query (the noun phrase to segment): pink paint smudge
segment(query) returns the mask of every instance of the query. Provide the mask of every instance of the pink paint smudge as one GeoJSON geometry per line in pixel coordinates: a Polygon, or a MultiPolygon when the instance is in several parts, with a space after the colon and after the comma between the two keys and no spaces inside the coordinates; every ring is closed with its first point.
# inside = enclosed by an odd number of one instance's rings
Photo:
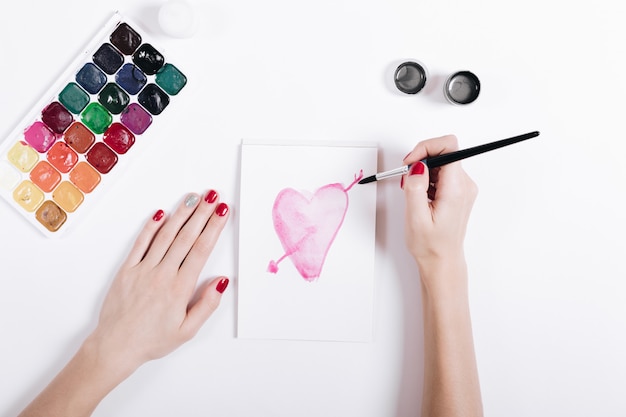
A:
{"type": "Polygon", "coordinates": [[[286,253],[276,261],[271,260],[268,267],[268,272],[277,273],[279,263],[289,257],[301,276],[310,283],[320,276],[327,254],[344,220],[349,204],[348,191],[364,176],[361,169],[359,175],[355,175],[354,181],[347,187],[339,183],[329,184],[319,188],[310,198],[291,188],[287,188],[280,191],[275,200],[272,213],[274,228],[286,253]]]}

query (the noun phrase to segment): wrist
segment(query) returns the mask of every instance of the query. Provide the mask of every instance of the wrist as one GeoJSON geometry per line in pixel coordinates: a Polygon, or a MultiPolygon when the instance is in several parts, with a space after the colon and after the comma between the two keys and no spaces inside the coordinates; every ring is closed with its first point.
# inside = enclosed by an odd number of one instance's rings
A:
{"type": "Polygon", "coordinates": [[[112,389],[132,374],[139,366],[115,346],[113,346],[106,342],[105,338],[94,332],[86,338],[79,351],[85,359],[89,361],[94,372],[94,374],[99,376],[99,380],[105,385],[112,389]]]}
{"type": "Polygon", "coordinates": [[[468,298],[467,267],[462,250],[455,254],[448,254],[448,256],[430,256],[426,258],[415,258],[418,268],[422,285],[422,289],[423,297],[431,298],[440,302],[450,301],[457,302],[468,298]]]}
{"type": "Polygon", "coordinates": [[[412,256],[420,269],[438,269],[444,267],[449,264],[456,264],[465,262],[464,246],[462,242],[459,244],[433,245],[424,244],[430,238],[423,238],[421,243],[417,245],[415,249],[410,251],[412,256]]]}
{"type": "Polygon", "coordinates": [[[19,417],[25,417],[45,415],[50,416],[75,416],[80,415],[84,416],[91,415],[97,406],[106,396],[113,389],[129,375],[128,369],[112,366],[110,358],[102,354],[101,346],[93,336],[89,336],[83,343],[69,362],[33,402],[21,413],[19,417]]]}

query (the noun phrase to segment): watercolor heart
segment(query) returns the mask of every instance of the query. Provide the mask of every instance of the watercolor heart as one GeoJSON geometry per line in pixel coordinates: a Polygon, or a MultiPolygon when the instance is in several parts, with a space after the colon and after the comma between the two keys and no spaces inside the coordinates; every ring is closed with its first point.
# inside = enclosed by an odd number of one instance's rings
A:
{"type": "Polygon", "coordinates": [[[313,281],[320,276],[325,260],[334,240],[342,225],[349,206],[349,200],[347,192],[362,176],[362,171],[359,177],[355,176],[355,181],[346,188],[341,184],[337,183],[326,185],[320,188],[311,196],[307,196],[291,188],[283,189],[276,197],[272,212],[274,227],[285,253],[278,261],[270,261],[268,271],[275,274],[278,270],[278,264],[288,256],[301,276],[308,281],[313,281]]]}

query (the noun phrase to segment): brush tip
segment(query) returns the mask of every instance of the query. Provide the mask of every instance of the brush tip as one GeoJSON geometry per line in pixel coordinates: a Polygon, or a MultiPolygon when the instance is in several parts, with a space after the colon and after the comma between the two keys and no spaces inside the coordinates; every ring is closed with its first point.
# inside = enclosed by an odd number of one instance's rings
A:
{"type": "Polygon", "coordinates": [[[376,181],[376,176],[374,175],[361,179],[358,183],[359,184],[364,184],[376,181]]]}

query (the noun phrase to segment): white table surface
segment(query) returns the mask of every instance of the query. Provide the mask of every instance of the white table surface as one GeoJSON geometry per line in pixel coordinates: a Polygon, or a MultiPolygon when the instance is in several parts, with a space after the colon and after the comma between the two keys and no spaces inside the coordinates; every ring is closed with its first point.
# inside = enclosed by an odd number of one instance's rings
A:
{"type": "Polygon", "coordinates": [[[13,2],[10,12],[0,13],[1,65],[0,135],[6,136],[115,9],[140,23],[190,79],[186,96],[166,111],[150,138],[154,142],[72,233],[57,241],[46,239],[3,200],[0,205],[0,416],[15,416],[59,371],[92,328],[108,284],[145,218],[158,209],[172,209],[185,192],[215,188],[232,207],[232,216],[202,278],[225,274],[233,278],[219,309],[194,339],[166,358],[145,365],[101,403],[95,416],[411,416],[419,414],[422,386],[422,322],[418,276],[402,242],[403,197],[397,180],[379,183],[378,198],[374,339],[371,343],[255,341],[236,339],[239,156],[241,139],[372,141],[380,143],[380,169],[394,169],[418,140],[450,133],[457,134],[462,148],[539,129],[541,137],[462,163],[480,187],[466,240],[474,334],[486,416],[625,416],[626,338],[626,219],[626,144],[623,69],[626,64],[624,6],[617,0],[587,2],[528,0],[523,2],[479,1],[339,0],[297,1],[211,0],[194,2],[200,27],[194,38],[180,40],[161,35],[155,20],[160,3],[135,0],[102,2],[61,1],[13,2]],[[444,77],[460,68],[474,71],[482,79],[482,93],[474,104],[462,108],[445,102],[441,93],[444,77]],[[408,58],[424,62],[431,76],[425,91],[416,96],[401,95],[390,84],[395,65],[408,58]]]}

